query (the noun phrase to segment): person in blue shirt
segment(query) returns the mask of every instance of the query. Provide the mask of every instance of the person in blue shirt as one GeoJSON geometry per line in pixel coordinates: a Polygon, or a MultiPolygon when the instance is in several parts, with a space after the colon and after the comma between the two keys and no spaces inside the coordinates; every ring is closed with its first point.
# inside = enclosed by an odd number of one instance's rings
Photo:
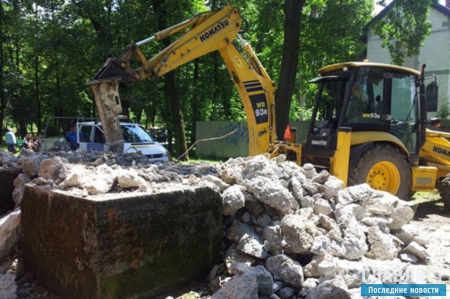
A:
{"type": "MultiPolygon", "coordinates": [[[[65,140],[69,143],[71,150],[75,150],[78,148],[77,137],[76,124],[72,123],[70,126],[70,130],[66,135],[65,140]]],[[[80,134],[80,141],[84,141],[83,140],[81,133],[80,134]]]]}

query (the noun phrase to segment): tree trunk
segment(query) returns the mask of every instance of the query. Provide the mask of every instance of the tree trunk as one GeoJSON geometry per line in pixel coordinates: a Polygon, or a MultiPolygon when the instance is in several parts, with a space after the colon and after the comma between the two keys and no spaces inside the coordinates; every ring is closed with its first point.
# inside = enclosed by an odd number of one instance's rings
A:
{"type": "Polygon", "coordinates": [[[37,116],[37,123],[38,133],[41,133],[42,127],[42,120],[41,122],[42,117],[40,97],[39,78],[39,57],[36,53],[35,58],[35,88],[37,108],[37,113],[36,118],[37,116]]]}
{"type": "MultiPolygon", "coordinates": [[[[187,151],[186,139],[185,132],[183,114],[181,107],[180,100],[176,83],[176,70],[174,70],[164,75],[165,85],[165,94],[169,102],[174,134],[176,154],[178,158],[187,151]]],[[[166,29],[167,25],[165,15],[168,14],[164,11],[165,7],[162,5],[164,1],[154,1],[154,7],[155,11],[158,16],[158,26],[160,30],[166,29]]],[[[169,150],[171,150],[171,145],[172,141],[171,138],[172,135],[169,128],[168,133],[168,142],[169,150]]],[[[165,47],[169,46],[171,42],[169,37],[162,40],[162,42],[165,47]]],[[[181,160],[185,161],[189,159],[188,153],[181,158],[181,160]]]]}
{"type": "MultiPolygon", "coordinates": [[[[187,151],[187,147],[186,143],[183,114],[180,103],[176,81],[175,70],[166,74],[165,77],[166,94],[170,104],[173,125],[174,129],[175,137],[175,142],[176,154],[178,158],[180,156],[187,151]]],[[[184,161],[189,159],[188,154],[186,154],[180,159],[184,161]]]]}
{"type": "Polygon", "coordinates": [[[3,73],[4,63],[3,44],[4,37],[3,28],[4,28],[3,19],[4,21],[3,11],[3,7],[0,3],[0,133],[4,133],[3,127],[5,112],[6,104],[6,100],[4,92],[4,78],[3,73]]]}
{"type": "MultiPolygon", "coordinates": [[[[192,99],[191,100],[191,108],[192,114],[190,142],[190,146],[196,142],[196,121],[198,121],[200,117],[199,105],[200,101],[199,100],[195,95],[195,92],[194,95],[192,99]]],[[[198,60],[195,60],[194,63],[193,86],[196,86],[199,76],[199,64],[198,60]]]]}
{"type": "Polygon", "coordinates": [[[305,0],[285,0],[284,7],[285,20],[284,23],[285,26],[283,47],[282,62],[276,97],[276,120],[277,136],[279,140],[282,139],[286,127],[289,122],[289,118],[290,106],[295,84],[297,70],[299,51],[300,18],[302,9],[305,3],[305,0]]]}
{"type": "Polygon", "coordinates": [[[22,119],[18,121],[19,129],[19,138],[22,139],[26,136],[27,132],[26,122],[22,119]]]}
{"type": "MultiPolygon", "coordinates": [[[[36,117],[37,119],[37,123],[38,133],[42,133],[42,109],[40,99],[39,70],[39,55],[35,53],[35,89],[36,97],[37,109],[37,113],[36,117]]],[[[39,37],[38,14],[38,9],[36,7],[35,13],[35,17],[37,34],[36,35],[38,39],[39,37]]]]}

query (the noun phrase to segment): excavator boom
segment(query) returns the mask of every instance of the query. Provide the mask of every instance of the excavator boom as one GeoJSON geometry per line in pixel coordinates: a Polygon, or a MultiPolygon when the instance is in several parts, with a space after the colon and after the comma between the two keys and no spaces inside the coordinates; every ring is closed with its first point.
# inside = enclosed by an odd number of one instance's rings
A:
{"type": "Polygon", "coordinates": [[[215,51],[219,52],[241,97],[248,121],[249,141],[249,154],[254,155],[268,152],[271,144],[275,143],[274,99],[275,89],[274,84],[249,44],[245,41],[241,34],[242,25],[246,22],[236,7],[229,5],[219,10],[197,14],[190,19],[156,33],[150,37],[139,42],[128,46],[126,51],[122,58],[109,58],[91,82],[99,114],[105,129],[105,139],[113,151],[120,152],[121,136],[118,115],[121,110],[119,92],[119,82],[130,82],[143,80],[147,78],[157,78],[197,58],[215,51]],[[148,59],[139,47],[151,41],[160,40],[185,30],[182,35],[162,51],[148,59]],[[240,41],[245,57],[236,42],[240,41]]]}
{"type": "Polygon", "coordinates": [[[127,50],[121,59],[110,58],[94,78],[94,80],[108,79],[115,77],[120,77],[120,81],[128,82],[126,81],[142,80],[149,77],[159,77],[176,68],[199,57],[220,49],[225,47],[233,41],[239,32],[244,21],[238,9],[230,5],[218,11],[202,13],[196,15],[190,19],[156,33],[152,36],[144,40],[128,46],[127,50]],[[163,50],[152,57],[148,60],[139,47],[144,44],[154,40],[161,40],[179,32],[187,28],[187,32],[163,50]],[[137,67],[133,69],[131,62],[137,63],[137,67]]]}

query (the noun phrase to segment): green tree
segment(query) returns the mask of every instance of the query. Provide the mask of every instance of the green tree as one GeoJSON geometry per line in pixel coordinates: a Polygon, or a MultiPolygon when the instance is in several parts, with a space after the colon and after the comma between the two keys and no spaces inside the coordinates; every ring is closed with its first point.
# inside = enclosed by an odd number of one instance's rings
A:
{"type": "MultiPolygon", "coordinates": [[[[44,116],[95,116],[97,112],[90,87],[87,83],[92,79],[108,57],[122,57],[127,45],[144,39],[161,29],[187,19],[196,13],[221,7],[229,3],[225,1],[211,0],[206,7],[204,1],[144,0],[117,1],[105,0],[72,0],[64,2],[52,0],[26,1],[1,1],[0,18],[0,130],[3,124],[19,123],[22,133],[35,123],[40,130],[44,116]]],[[[289,118],[304,115],[312,105],[315,86],[307,82],[316,75],[318,69],[328,64],[348,60],[359,60],[363,58],[364,44],[360,40],[363,26],[369,22],[373,5],[372,0],[311,0],[305,1],[283,0],[234,0],[235,4],[250,23],[244,36],[252,46],[265,68],[277,85],[276,105],[278,136],[282,134],[289,118]]],[[[211,53],[181,67],[159,80],[149,80],[121,86],[121,96],[127,103],[136,120],[146,124],[166,126],[175,138],[177,154],[182,154],[186,143],[195,141],[195,122],[214,120],[245,120],[245,115],[241,100],[218,53],[211,53]]],[[[409,46],[421,40],[416,36],[426,34],[425,27],[426,10],[421,9],[426,4],[396,0],[403,9],[391,10],[401,12],[393,15],[409,21],[403,42],[409,46]]],[[[142,45],[143,52],[150,58],[161,51],[165,45],[161,41],[142,45]]],[[[388,27],[380,27],[387,39],[395,38],[400,41],[400,22],[388,27]],[[392,34],[396,29],[399,35],[392,34]]]]}
{"type": "Polygon", "coordinates": [[[304,10],[304,15],[301,27],[300,39],[302,42],[296,87],[299,91],[296,95],[294,103],[302,109],[307,111],[313,105],[314,95],[316,91],[316,85],[307,83],[313,78],[317,76],[317,71],[324,66],[345,61],[359,61],[364,58],[366,44],[361,41],[362,29],[372,18],[371,13],[374,6],[372,0],[359,0],[331,1],[318,0],[314,1],[309,1],[304,10]]]}
{"type": "MultiPolygon", "coordinates": [[[[398,0],[394,0],[390,5],[391,8],[383,18],[375,21],[370,27],[376,35],[380,36],[382,40],[382,47],[388,49],[394,64],[402,65],[405,57],[411,57],[419,54],[420,49],[425,39],[429,35],[431,28],[431,24],[428,20],[428,16],[430,4],[437,1],[429,0],[418,1],[398,0]]],[[[385,5],[386,0],[382,0],[378,3],[385,5]]]]}
{"type": "Polygon", "coordinates": [[[276,109],[277,123],[277,136],[282,137],[290,116],[298,116],[307,114],[309,107],[313,105],[315,86],[311,86],[308,81],[316,76],[318,69],[329,64],[350,60],[361,60],[365,46],[360,40],[363,26],[370,20],[374,2],[370,0],[357,0],[335,1],[321,0],[299,1],[286,1],[284,3],[284,24],[282,34],[284,33],[284,40],[279,49],[283,49],[282,56],[282,64],[278,81],[276,109]],[[303,110],[303,113],[293,113],[292,107],[303,110]]]}

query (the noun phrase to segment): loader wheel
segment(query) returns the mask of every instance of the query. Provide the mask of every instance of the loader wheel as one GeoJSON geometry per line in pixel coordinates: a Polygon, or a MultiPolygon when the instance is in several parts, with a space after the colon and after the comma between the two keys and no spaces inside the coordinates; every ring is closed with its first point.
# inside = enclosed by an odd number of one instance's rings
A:
{"type": "Polygon", "coordinates": [[[440,183],[438,189],[440,193],[441,199],[444,204],[444,209],[450,211],[450,175],[447,175],[440,183]]]}
{"type": "Polygon", "coordinates": [[[374,189],[388,192],[395,195],[401,199],[408,200],[411,194],[411,170],[407,161],[397,148],[387,145],[378,144],[370,148],[357,158],[355,166],[349,170],[349,185],[354,185],[366,183],[374,189]]]}

